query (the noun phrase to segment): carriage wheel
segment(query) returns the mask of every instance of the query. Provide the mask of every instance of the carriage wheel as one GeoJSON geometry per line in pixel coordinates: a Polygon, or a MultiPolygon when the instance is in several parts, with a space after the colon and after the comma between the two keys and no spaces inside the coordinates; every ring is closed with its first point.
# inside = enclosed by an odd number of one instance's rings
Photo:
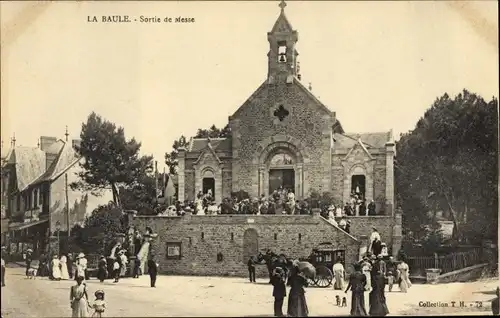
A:
{"type": "Polygon", "coordinates": [[[311,278],[309,278],[308,276],[307,281],[310,287],[311,286],[315,286],[316,284],[315,280],[311,278]]]}
{"type": "Polygon", "coordinates": [[[333,278],[333,274],[331,270],[325,266],[320,266],[316,268],[316,276],[314,280],[315,285],[322,288],[326,288],[330,286],[331,286],[333,278]]]}

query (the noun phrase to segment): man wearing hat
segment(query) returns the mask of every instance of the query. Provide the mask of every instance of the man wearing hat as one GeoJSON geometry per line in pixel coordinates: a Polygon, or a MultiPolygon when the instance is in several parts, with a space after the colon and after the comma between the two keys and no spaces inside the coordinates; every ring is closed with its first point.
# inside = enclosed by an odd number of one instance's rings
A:
{"type": "Polygon", "coordinates": [[[274,271],[271,278],[271,282],[273,286],[273,297],[275,298],[274,303],[274,316],[279,317],[284,317],[283,310],[282,310],[284,299],[286,295],[286,286],[285,284],[286,278],[284,270],[280,267],[276,267],[274,271]]]}
{"type": "Polygon", "coordinates": [[[155,286],[157,275],[158,269],[158,265],[154,260],[154,255],[150,253],[149,258],[147,265],[148,269],[148,273],[150,277],[150,286],[154,288],[155,286]]]}

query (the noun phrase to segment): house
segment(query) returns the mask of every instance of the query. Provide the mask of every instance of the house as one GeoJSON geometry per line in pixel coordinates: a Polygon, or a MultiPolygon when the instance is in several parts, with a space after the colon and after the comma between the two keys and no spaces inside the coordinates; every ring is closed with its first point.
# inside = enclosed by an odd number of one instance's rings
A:
{"type": "Polygon", "coordinates": [[[53,137],[42,136],[38,147],[26,147],[16,146],[14,142],[6,155],[2,165],[2,196],[5,196],[7,203],[5,217],[8,221],[5,239],[11,254],[19,254],[28,248],[32,248],[36,253],[48,250],[50,236],[59,236],[59,247],[66,241],[68,230],[77,224],[81,224],[90,213],[100,205],[108,203],[112,198],[112,190],[104,190],[99,193],[89,193],[72,189],[71,184],[78,181],[78,173],[82,169],[79,164],[83,159],[78,157],[74,147],[79,141],[75,139],[71,142],[53,137]]]}

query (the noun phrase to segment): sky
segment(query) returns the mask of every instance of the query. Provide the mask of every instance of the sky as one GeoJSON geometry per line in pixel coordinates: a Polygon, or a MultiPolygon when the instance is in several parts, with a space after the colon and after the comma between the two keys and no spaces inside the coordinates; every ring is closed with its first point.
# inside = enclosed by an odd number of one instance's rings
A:
{"type": "MultiPolygon", "coordinates": [[[[82,124],[92,111],[124,128],[127,138],[133,137],[142,142],[142,154],[153,154],[161,170],[164,166],[164,155],[180,135],[193,136],[198,128],[225,125],[230,117],[267,77],[267,36],[279,14],[279,1],[207,1],[131,2],[55,2],[51,3],[1,2],[1,137],[6,151],[15,132],[16,145],[36,147],[39,136],[55,136],[63,139],[66,125],[71,138],[78,138],[82,124]],[[90,23],[87,18],[95,16],[100,20],[102,15],[127,15],[139,21],[141,15],[148,17],[195,18],[195,23],[90,23]]],[[[312,85],[312,91],[330,110],[335,111],[346,132],[375,132],[393,130],[395,137],[414,128],[417,121],[438,97],[446,92],[453,97],[465,88],[489,100],[498,94],[498,5],[496,1],[456,2],[441,1],[395,2],[288,1],[285,12],[294,29],[299,33],[298,49],[303,83],[312,85]]]]}

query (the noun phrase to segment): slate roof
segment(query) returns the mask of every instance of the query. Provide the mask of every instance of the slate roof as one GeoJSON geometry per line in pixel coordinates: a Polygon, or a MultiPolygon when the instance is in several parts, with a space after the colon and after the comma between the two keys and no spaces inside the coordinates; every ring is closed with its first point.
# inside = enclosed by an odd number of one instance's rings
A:
{"type": "MultiPolygon", "coordinates": [[[[210,141],[212,147],[215,152],[231,152],[232,148],[232,143],[230,138],[211,138],[210,141]]],[[[208,145],[208,138],[192,138],[188,148],[188,152],[202,152],[208,145]]]]}
{"type": "Polygon", "coordinates": [[[291,24],[287,18],[284,12],[284,10],[282,10],[280,14],[272,28],[271,33],[280,32],[288,32],[293,31],[293,28],[291,24]]]}
{"type": "Polygon", "coordinates": [[[56,163],[53,171],[49,178],[53,180],[56,178],[68,168],[74,164],[80,159],[77,154],[73,147],[71,142],[64,142],[64,144],[56,161],[54,162],[56,163]]]}
{"type": "Polygon", "coordinates": [[[16,176],[18,189],[21,191],[23,190],[42,175],[46,172],[46,156],[45,152],[38,148],[28,147],[15,147],[11,156],[9,163],[15,163],[16,176]]]}
{"type": "Polygon", "coordinates": [[[334,138],[336,139],[335,147],[339,149],[349,149],[353,147],[357,142],[359,137],[367,149],[374,148],[385,148],[386,143],[391,140],[391,133],[389,130],[388,132],[366,133],[352,133],[336,134],[334,138]]]}
{"type": "Polygon", "coordinates": [[[31,184],[35,184],[44,181],[54,180],[63,172],[68,168],[77,162],[79,159],[76,152],[72,146],[72,143],[59,140],[59,141],[47,149],[47,153],[52,152],[59,148],[59,153],[56,153],[57,157],[42,175],[36,180],[31,184]]]}
{"type": "Polygon", "coordinates": [[[59,154],[62,148],[65,144],[65,142],[64,141],[60,139],[49,147],[47,149],[45,152],[48,154],[52,154],[54,155],[59,154]]]}

